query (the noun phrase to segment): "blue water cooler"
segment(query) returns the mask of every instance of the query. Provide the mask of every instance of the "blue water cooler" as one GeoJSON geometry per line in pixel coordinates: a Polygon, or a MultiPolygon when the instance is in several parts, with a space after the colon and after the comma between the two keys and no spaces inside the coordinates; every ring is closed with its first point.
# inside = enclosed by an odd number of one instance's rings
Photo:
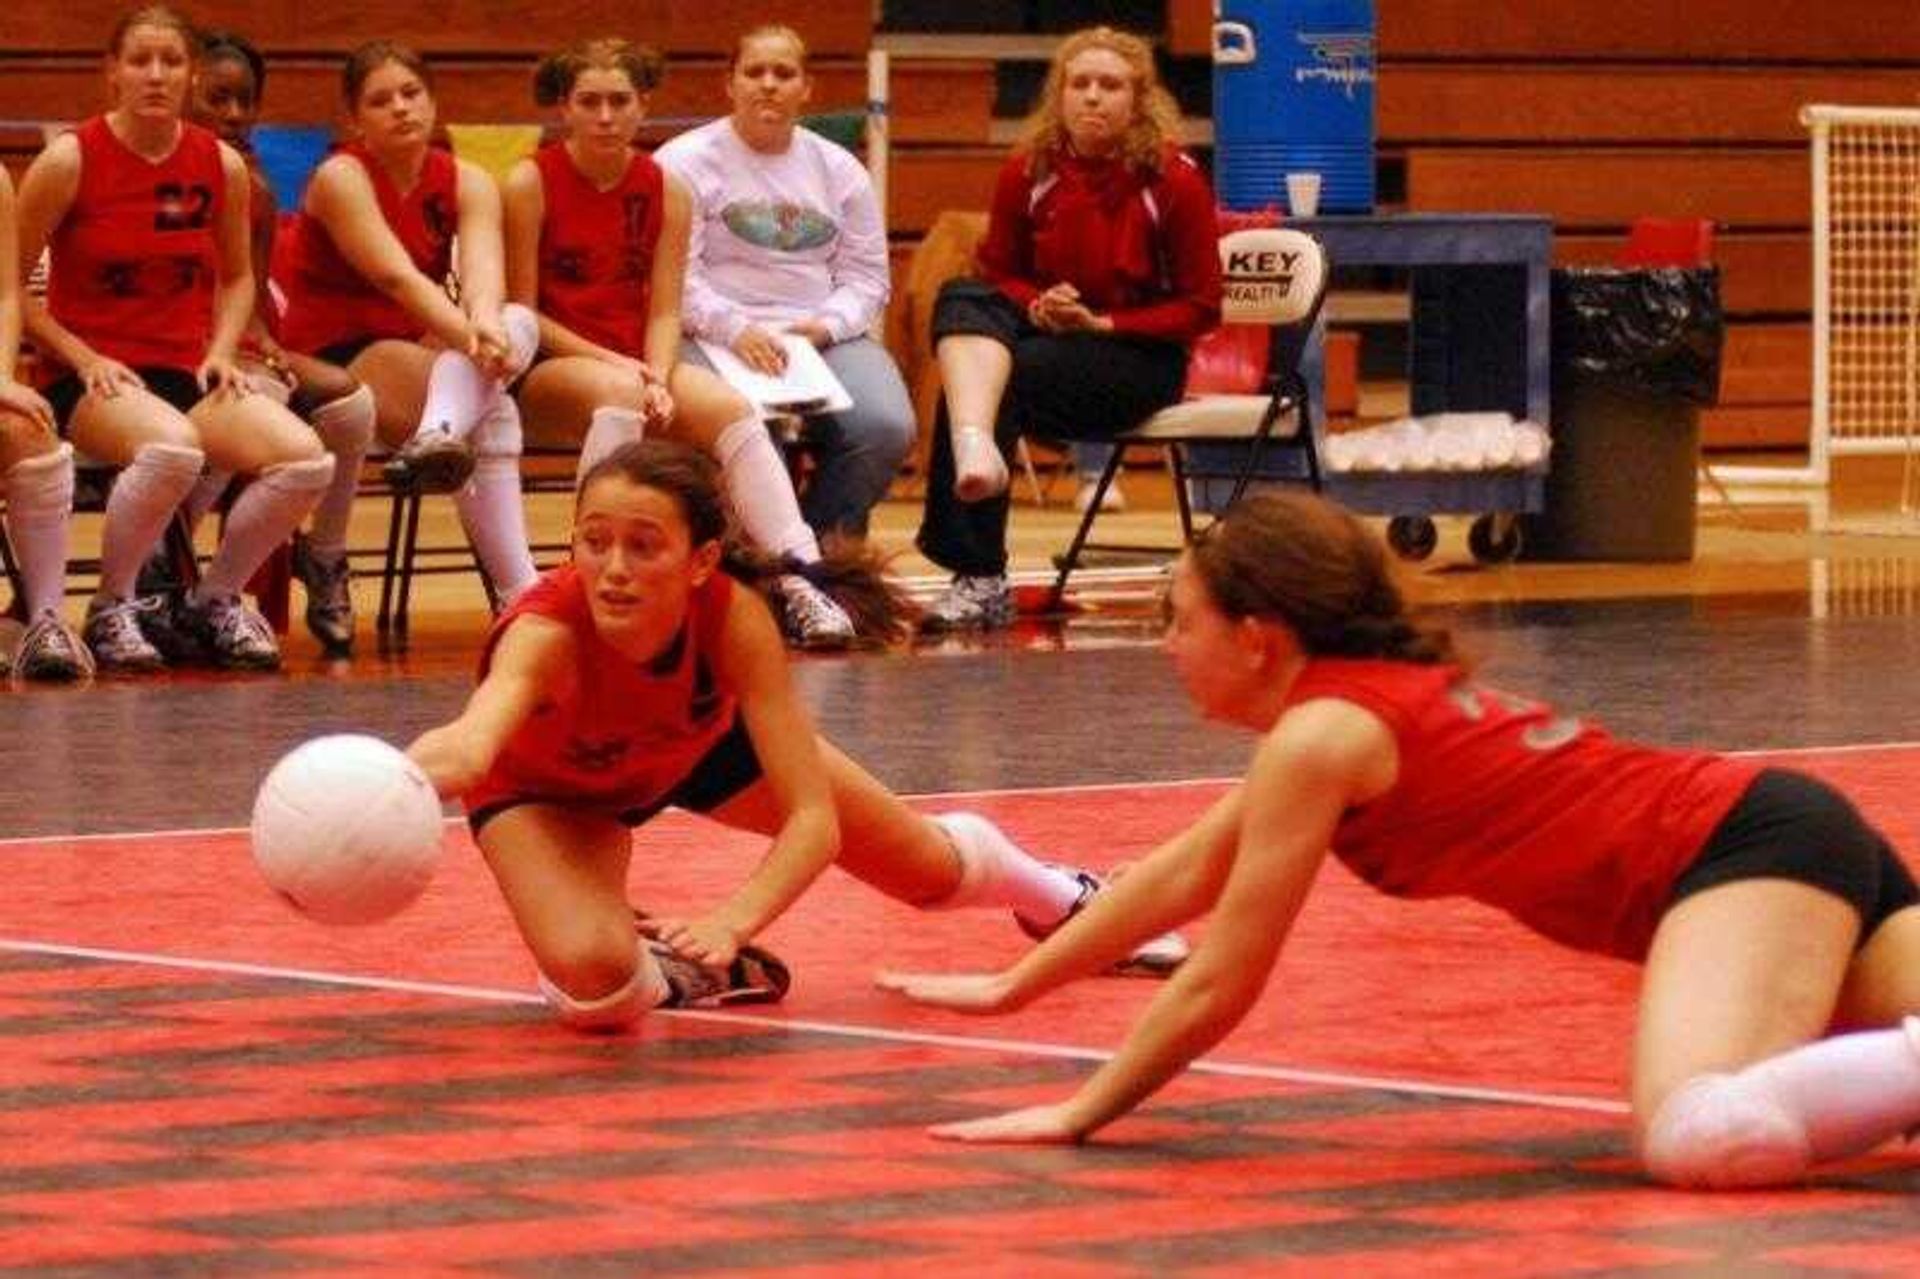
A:
{"type": "Polygon", "coordinates": [[[1374,205],[1375,82],[1374,6],[1371,0],[1215,0],[1213,67],[1216,190],[1223,207],[1246,211],[1285,206],[1285,174],[1310,171],[1322,174],[1319,210],[1323,213],[1368,213],[1374,205]]]}

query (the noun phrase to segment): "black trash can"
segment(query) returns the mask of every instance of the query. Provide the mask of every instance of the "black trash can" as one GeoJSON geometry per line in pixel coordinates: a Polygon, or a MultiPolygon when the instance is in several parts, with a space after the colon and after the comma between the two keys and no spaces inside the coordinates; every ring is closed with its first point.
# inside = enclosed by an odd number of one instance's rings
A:
{"type": "Polygon", "coordinates": [[[1532,560],[1688,561],[1694,555],[1700,408],[1716,401],[1724,330],[1717,268],[1556,270],[1552,278],[1552,448],[1543,512],[1526,518],[1522,553],[1532,560]]]}

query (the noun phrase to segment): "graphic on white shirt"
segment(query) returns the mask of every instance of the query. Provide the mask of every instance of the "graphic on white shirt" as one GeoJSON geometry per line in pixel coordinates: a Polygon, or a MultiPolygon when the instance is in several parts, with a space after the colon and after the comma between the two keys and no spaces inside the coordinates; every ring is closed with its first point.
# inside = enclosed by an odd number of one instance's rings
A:
{"type": "Polygon", "coordinates": [[[784,252],[802,252],[829,244],[838,234],[838,228],[832,218],[816,208],[787,201],[737,200],[726,205],[720,214],[723,224],[738,238],[762,249],[784,252]]]}

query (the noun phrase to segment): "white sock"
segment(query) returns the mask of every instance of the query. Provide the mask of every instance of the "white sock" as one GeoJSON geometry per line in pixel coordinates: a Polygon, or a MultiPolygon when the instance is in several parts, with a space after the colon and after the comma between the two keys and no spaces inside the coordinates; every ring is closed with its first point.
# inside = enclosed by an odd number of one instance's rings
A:
{"type": "Polygon", "coordinates": [[[19,461],[5,474],[6,530],[19,564],[29,619],[49,610],[59,611],[63,601],[74,485],[74,470],[71,445],[63,443],[55,450],[19,461]]]}
{"type": "Polygon", "coordinates": [[[214,468],[205,471],[181,504],[181,509],[190,531],[197,529],[201,521],[226,491],[233,479],[233,471],[214,468]]]}
{"type": "Polygon", "coordinates": [[[594,410],[581,449],[576,476],[576,489],[596,465],[624,445],[642,440],[644,434],[645,418],[639,411],[617,406],[603,406],[594,410]]]}
{"type": "Polygon", "coordinates": [[[986,818],[965,811],[937,815],[932,819],[944,832],[961,863],[961,881],[952,894],[933,906],[938,909],[974,907],[1005,907],[1046,927],[1063,919],[1079,898],[1082,886],[1072,874],[1034,859],[986,818]]]}
{"type": "Polygon", "coordinates": [[[317,558],[333,563],[345,554],[348,521],[362,463],[374,437],[376,405],[371,389],[361,385],[349,394],[321,405],[310,414],[310,423],[336,461],[334,474],[313,512],[308,544],[317,558]]]}
{"type": "Polygon", "coordinates": [[[107,501],[103,524],[99,594],[123,601],[132,596],[139,567],[160,540],[176,509],[200,477],[205,455],[198,448],[164,443],[147,443],[138,447],[131,462],[117,475],[107,501]]]}
{"type": "Polygon", "coordinates": [[[466,438],[500,390],[465,353],[443,350],[433,360],[428,377],[418,432],[441,432],[458,439],[466,438]]]}
{"type": "Polygon", "coordinates": [[[801,514],[791,481],[778,449],[758,415],[748,415],[725,427],[716,438],[715,450],[729,502],[752,544],[767,554],[791,558],[805,565],[821,559],[817,538],[801,514]]]}
{"type": "Polygon", "coordinates": [[[235,595],[278,545],[287,540],[316,503],[332,478],[335,461],[329,454],[267,467],[242,491],[229,513],[220,543],[192,596],[196,604],[225,595],[235,595]]]}
{"type": "Polygon", "coordinates": [[[530,552],[521,488],[520,465],[522,430],[517,404],[509,397],[501,395],[473,433],[477,459],[470,482],[453,496],[462,526],[500,603],[510,601],[535,580],[538,574],[530,552]]]}

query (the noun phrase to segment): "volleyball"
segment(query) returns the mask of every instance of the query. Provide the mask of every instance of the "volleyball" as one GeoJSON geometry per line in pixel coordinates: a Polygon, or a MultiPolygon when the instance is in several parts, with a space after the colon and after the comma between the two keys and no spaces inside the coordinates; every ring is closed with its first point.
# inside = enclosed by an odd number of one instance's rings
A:
{"type": "Polygon", "coordinates": [[[401,751],[374,737],[347,734],[318,737],[292,750],[273,767],[260,787],[252,813],[251,838],[255,861],[268,884],[303,914],[327,924],[365,924],[390,918],[418,898],[430,880],[441,850],[442,814],[436,791],[424,771],[401,751]]]}

